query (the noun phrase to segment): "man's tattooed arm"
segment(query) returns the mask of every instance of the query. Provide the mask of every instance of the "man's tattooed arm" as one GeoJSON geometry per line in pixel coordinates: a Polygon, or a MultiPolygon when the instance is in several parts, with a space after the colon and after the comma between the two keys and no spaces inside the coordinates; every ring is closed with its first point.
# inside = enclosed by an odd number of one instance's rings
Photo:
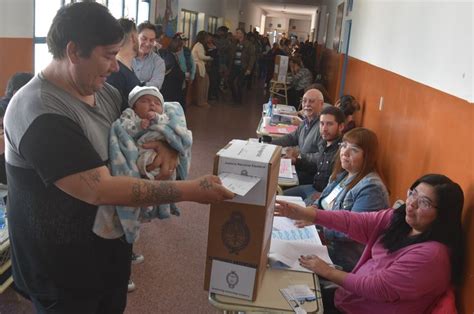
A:
{"type": "Polygon", "coordinates": [[[93,170],[91,171],[90,171],[80,174],[80,179],[84,182],[85,182],[91,191],[95,190],[99,184],[101,180],[101,176],[99,171],[97,170],[93,170]]]}
{"type": "Polygon", "coordinates": [[[181,193],[173,183],[169,181],[158,181],[136,180],[132,186],[132,200],[134,203],[146,205],[171,203],[180,201],[182,196],[181,193]]]}

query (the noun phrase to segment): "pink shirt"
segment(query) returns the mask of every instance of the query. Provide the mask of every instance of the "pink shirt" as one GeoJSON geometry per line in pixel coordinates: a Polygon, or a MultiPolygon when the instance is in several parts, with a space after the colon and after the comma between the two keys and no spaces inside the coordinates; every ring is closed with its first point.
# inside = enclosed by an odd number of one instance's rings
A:
{"type": "Polygon", "coordinates": [[[448,289],[450,282],[450,260],[448,247],[438,242],[432,241],[410,245],[390,254],[383,246],[380,241],[382,232],[388,227],[393,212],[392,208],[378,212],[356,213],[348,211],[318,211],[316,222],[323,226],[347,233],[349,237],[367,245],[359,261],[352,272],[346,276],[341,288],[336,291],[334,302],[337,308],[346,313],[393,313],[416,314],[423,313],[448,289]]]}

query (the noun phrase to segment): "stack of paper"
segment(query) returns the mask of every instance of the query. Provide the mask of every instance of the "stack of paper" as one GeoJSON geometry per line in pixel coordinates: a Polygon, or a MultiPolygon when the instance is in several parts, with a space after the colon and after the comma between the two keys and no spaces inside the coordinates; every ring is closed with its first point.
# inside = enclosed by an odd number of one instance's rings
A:
{"type": "MultiPolygon", "coordinates": [[[[299,271],[312,272],[300,266],[298,260],[301,255],[315,255],[322,259],[329,264],[333,264],[328,254],[327,247],[322,244],[318,234],[314,225],[309,226],[302,228],[298,228],[294,225],[294,221],[285,217],[275,217],[273,226],[272,237],[269,255],[269,262],[272,267],[289,269],[299,271]]],[[[277,196],[277,200],[284,200],[305,207],[303,200],[299,197],[277,196]]]]}
{"type": "Polygon", "coordinates": [[[285,158],[281,158],[280,162],[279,177],[280,178],[284,178],[293,179],[293,174],[291,162],[291,159],[285,158]]]}

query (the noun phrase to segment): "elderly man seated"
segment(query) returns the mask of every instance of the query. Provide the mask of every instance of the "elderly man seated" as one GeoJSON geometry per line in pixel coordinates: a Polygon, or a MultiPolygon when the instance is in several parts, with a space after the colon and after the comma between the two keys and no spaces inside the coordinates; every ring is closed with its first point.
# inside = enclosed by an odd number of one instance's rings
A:
{"type": "Polygon", "coordinates": [[[298,164],[316,163],[315,159],[317,158],[320,149],[318,144],[321,140],[319,125],[319,116],[323,106],[324,100],[322,93],[316,89],[310,89],[303,94],[302,106],[304,117],[303,123],[301,123],[295,131],[282,137],[274,139],[271,142],[276,145],[287,147],[286,152],[286,158],[291,158],[296,167],[297,172],[300,184],[311,184],[316,171],[309,169],[300,169],[298,164]]]}

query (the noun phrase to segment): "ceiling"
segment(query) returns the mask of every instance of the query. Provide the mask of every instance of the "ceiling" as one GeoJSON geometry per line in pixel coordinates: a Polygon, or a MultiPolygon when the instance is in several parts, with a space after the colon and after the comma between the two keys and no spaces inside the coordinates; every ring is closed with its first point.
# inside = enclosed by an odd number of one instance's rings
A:
{"type": "Polygon", "coordinates": [[[318,7],[318,4],[322,1],[315,0],[311,1],[297,0],[289,1],[291,0],[281,1],[260,1],[254,0],[253,3],[258,6],[263,10],[267,12],[267,17],[286,17],[296,19],[311,20],[311,14],[315,12],[318,7]]]}

